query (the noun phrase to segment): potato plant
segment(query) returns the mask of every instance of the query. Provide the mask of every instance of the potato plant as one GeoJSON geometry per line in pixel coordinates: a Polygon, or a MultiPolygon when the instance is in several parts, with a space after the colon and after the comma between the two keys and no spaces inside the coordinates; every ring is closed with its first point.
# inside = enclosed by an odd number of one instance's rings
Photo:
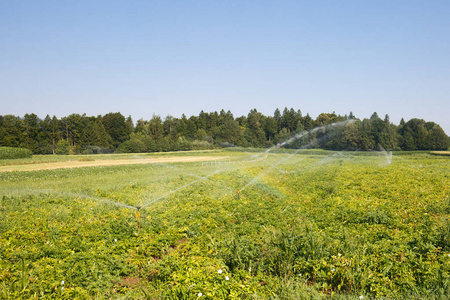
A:
{"type": "Polygon", "coordinates": [[[394,154],[390,161],[383,153],[357,153],[317,151],[280,151],[278,153],[252,152],[219,152],[228,159],[216,162],[177,163],[101,167],[0,173],[0,299],[55,299],[117,298],[142,299],[271,299],[334,298],[366,299],[373,298],[444,298],[450,291],[450,162],[448,157],[419,152],[406,155],[394,154]]]}

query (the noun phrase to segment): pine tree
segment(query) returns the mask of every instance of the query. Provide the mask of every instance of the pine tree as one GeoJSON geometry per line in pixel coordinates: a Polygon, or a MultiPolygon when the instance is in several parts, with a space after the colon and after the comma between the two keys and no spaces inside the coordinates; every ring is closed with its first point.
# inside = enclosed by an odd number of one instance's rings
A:
{"type": "Polygon", "coordinates": [[[131,133],[129,129],[129,126],[126,121],[124,116],[118,112],[116,113],[108,113],[102,117],[102,122],[106,131],[112,139],[114,148],[115,148],[121,143],[129,139],[131,133]]]}
{"type": "Polygon", "coordinates": [[[39,149],[38,136],[40,128],[39,129],[40,123],[39,125],[40,121],[36,114],[25,114],[23,122],[23,126],[22,131],[24,138],[22,146],[33,151],[34,154],[37,154],[39,149]]]}

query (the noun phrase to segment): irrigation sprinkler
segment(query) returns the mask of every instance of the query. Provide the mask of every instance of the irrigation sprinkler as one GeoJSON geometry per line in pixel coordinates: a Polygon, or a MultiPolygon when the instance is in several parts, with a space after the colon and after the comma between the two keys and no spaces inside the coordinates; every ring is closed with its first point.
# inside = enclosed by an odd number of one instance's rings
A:
{"type": "Polygon", "coordinates": [[[140,221],[139,223],[140,215],[140,208],[142,207],[138,206],[136,207],[137,211],[137,230],[139,234],[140,228],[140,221]]]}
{"type": "Polygon", "coordinates": [[[284,179],[286,179],[287,175],[286,177],[286,172],[284,172],[284,179]]]}
{"type": "Polygon", "coordinates": [[[238,190],[236,191],[237,193],[238,201],[240,198],[240,191],[238,190]]]}

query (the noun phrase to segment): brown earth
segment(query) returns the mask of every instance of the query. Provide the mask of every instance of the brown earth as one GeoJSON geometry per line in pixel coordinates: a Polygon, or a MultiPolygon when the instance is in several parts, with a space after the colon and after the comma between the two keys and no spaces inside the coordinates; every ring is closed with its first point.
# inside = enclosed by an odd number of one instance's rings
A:
{"type": "Polygon", "coordinates": [[[436,155],[449,156],[450,156],[450,151],[431,151],[430,154],[436,155]]]}
{"type": "Polygon", "coordinates": [[[23,171],[46,170],[66,168],[92,167],[97,166],[105,166],[126,165],[137,164],[160,163],[190,162],[211,161],[227,158],[226,156],[189,156],[183,157],[176,156],[172,157],[164,157],[142,158],[118,159],[102,160],[84,161],[80,160],[76,161],[54,162],[31,164],[0,166],[0,172],[15,171],[23,171]]]}

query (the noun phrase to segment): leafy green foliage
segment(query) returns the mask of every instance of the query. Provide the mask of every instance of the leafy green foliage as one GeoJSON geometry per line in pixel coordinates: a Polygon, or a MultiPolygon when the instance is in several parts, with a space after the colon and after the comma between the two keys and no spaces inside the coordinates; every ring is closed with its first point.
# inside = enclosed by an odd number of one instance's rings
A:
{"type": "Polygon", "coordinates": [[[0,173],[0,298],[10,299],[23,298],[57,299],[91,298],[196,299],[200,297],[208,299],[253,299],[366,298],[444,298],[450,291],[450,182],[448,157],[431,155],[421,152],[399,156],[394,153],[391,164],[386,164],[386,154],[313,150],[301,151],[277,149],[279,153],[250,152],[217,152],[228,159],[216,162],[179,163],[0,173]],[[141,215],[137,231],[137,206],[141,215]]]}
{"type": "Polygon", "coordinates": [[[68,141],[66,140],[60,140],[57,144],[55,148],[55,154],[61,155],[65,155],[69,154],[70,150],[70,145],[68,141]]]}
{"type": "Polygon", "coordinates": [[[32,156],[32,151],[28,149],[23,148],[5,147],[0,147],[0,159],[12,159],[27,158],[31,158],[32,156]]]}
{"type": "Polygon", "coordinates": [[[375,111],[370,118],[358,119],[353,114],[341,116],[334,113],[320,113],[315,120],[308,113],[304,117],[301,111],[285,107],[282,114],[277,108],[272,116],[266,116],[254,109],[246,115],[235,118],[231,112],[223,110],[208,113],[203,111],[197,116],[176,118],[169,115],[164,118],[154,114],[150,120],[138,120],[135,127],[130,115],[127,119],[120,113],[109,113],[103,116],[90,116],[75,114],[60,119],[47,115],[42,121],[34,114],[26,114],[23,118],[10,115],[0,116],[0,146],[23,147],[31,150],[35,154],[62,154],[99,153],[134,153],[180,151],[222,148],[233,146],[246,147],[271,147],[280,143],[285,148],[296,149],[300,147],[333,150],[409,150],[447,150],[450,145],[450,139],[438,124],[415,118],[406,122],[402,119],[398,126],[390,122],[388,114],[382,120],[375,111]],[[303,139],[296,139],[292,142],[284,143],[295,135],[303,135],[303,139]]]}

